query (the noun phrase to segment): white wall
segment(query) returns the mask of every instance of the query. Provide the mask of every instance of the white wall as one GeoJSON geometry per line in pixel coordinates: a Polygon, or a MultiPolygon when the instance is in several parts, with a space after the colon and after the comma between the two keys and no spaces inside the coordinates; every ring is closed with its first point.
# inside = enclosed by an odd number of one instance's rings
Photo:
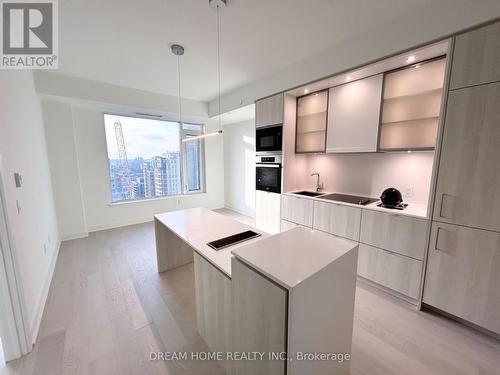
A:
{"type": "Polygon", "coordinates": [[[225,206],[243,214],[253,217],[255,216],[255,120],[251,119],[243,122],[225,125],[223,134],[224,150],[225,202],[225,206]]]}
{"type": "Polygon", "coordinates": [[[59,239],[43,125],[39,99],[36,95],[32,73],[28,71],[1,71],[0,76],[0,149],[6,208],[19,275],[23,289],[22,293],[27,312],[27,319],[32,336],[36,334],[45,302],[52,273],[59,246],[59,239]],[[17,189],[14,184],[14,171],[22,174],[24,185],[17,189]],[[22,209],[19,214],[16,205],[16,199],[22,209]]]}
{"type": "MultiPolygon", "coordinates": [[[[53,171],[52,180],[56,192],[55,197],[60,232],[63,239],[85,236],[87,232],[153,220],[153,214],[174,210],[199,206],[211,208],[219,208],[224,206],[224,166],[222,137],[210,137],[205,140],[206,164],[206,193],[114,204],[110,204],[111,198],[103,113],[107,112],[132,115],[136,112],[143,112],[144,99],[141,91],[106,85],[107,97],[96,93],[96,100],[89,100],[90,91],[86,87],[94,87],[98,92],[102,84],[50,74],[37,74],[37,90],[41,95],[50,164],[53,171]],[[60,82],[67,79],[67,85],[79,86],[68,89],[63,89],[66,85],[60,82]]],[[[217,123],[206,118],[206,105],[191,101],[190,107],[193,113],[184,113],[183,118],[187,121],[205,122],[207,131],[217,128],[217,123]]],[[[160,95],[154,94],[156,99],[146,110],[165,115],[171,119],[177,119],[174,113],[177,109],[177,103],[159,100],[160,95]]]]}
{"type": "Polygon", "coordinates": [[[296,189],[315,189],[316,177],[309,175],[314,172],[319,172],[326,191],[366,196],[378,198],[387,187],[394,187],[401,191],[406,202],[427,204],[429,195],[434,152],[414,152],[412,153],[390,153],[310,155],[307,160],[307,167],[298,169],[301,174],[297,179],[296,189]],[[408,196],[408,187],[413,189],[412,196],[408,196]]]}

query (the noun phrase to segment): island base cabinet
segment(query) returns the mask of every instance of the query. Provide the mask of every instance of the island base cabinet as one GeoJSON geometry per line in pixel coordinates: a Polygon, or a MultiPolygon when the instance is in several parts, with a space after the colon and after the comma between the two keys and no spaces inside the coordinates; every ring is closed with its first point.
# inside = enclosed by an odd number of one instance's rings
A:
{"type": "MultiPolygon", "coordinates": [[[[196,300],[198,332],[212,352],[228,352],[232,351],[232,339],[231,324],[232,320],[231,287],[231,280],[225,275],[201,256],[195,252],[194,257],[196,300]]],[[[221,365],[225,369],[227,374],[231,374],[232,370],[230,361],[222,361],[221,365]]]]}
{"type": "Polygon", "coordinates": [[[423,302],[429,305],[491,331],[500,334],[500,233],[441,223],[433,223],[423,297],[423,302]]]}
{"type": "Polygon", "coordinates": [[[358,269],[358,275],[364,278],[416,300],[419,296],[422,268],[422,261],[411,258],[374,247],[360,243],[359,246],[358,269]]]}
{"type": "Polygon", "coordinates": [[[286,361],[281,359],[273,360],[268,359],[268,353],[286,353],[288,292],[284,289],[261,275],[233,257],[232,264],[233,332],[233,352],[265,352],[264,360],[250,361],[233,361],[232,375],[254,375],[258,374],[275,375],[282,375],[286,373],[286,361]]]}

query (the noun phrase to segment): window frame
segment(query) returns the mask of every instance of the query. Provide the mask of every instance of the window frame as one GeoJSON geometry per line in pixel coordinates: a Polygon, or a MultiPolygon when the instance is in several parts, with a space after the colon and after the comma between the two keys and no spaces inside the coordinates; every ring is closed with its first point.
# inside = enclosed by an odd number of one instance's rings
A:
{"type": "Polygon", "coordinates": [[[205,144],[203,137],[200,141],[200,190],[187,191],[187,175],[186,154],[183,139],[191,136],[202,135],[205,133],[205,124],[201,123],[184,121],[181,123],[177,120],[173,120],[161,115],[157,116],[150,116],[133,113],[129,114],[110,112],[102,112],[102,116],[104,135],[105,141],[107,178],[109,185],[108,190],[110,206],[131,203],[180,197],[186,195],[201,194],[206,193],[206,183],[205,144]],[[106,126],[105,115],[124,117],[139,119],[168,122],[177,124],[179,132],[179,149],[181,161],[180,165],[181,185],[181,193],[178,194],[130,199],[123,199],[113,201],[112,186],[111,169],[109,161],[109,154],[105,130],[106,126]],[[183,124],[200,126],[201,131],[197,131],[184,129],[183,124]]]}
{"type": "Polygon", "coordinates": [[[205,192],[205,145],[204,138],[199,138],[199,170],[200,188],[197,190],[192,190],[190,191],[188,187],[187,165],[186,142],[182,140],[197,136],[205,134],[205,125],[188,122],[182,122],[184,123],[179,123],[180,129],[181,146],[182,158],[181,162],[182,188],[184,195],[200,194],[205,192]],[[201,126],[199,131],[187,129],[184,129],[184,124],[188,125],[192,125],[201,126]]]}

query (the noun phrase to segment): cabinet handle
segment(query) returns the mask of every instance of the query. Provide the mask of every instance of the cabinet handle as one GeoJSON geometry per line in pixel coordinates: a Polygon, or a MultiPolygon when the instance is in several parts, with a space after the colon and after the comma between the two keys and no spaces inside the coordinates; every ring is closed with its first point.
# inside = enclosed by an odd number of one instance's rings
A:
{"type": "Polygon", "coordinates": [[[434,249],[437,251],[440,251],[449,253],[453,252],[456,245],[456,239],[454,238],[450,238],[450,235],[456,235],[456,233],[452,231],[444,229],[445,228],[439,227],[437,229],[435,243],[434,249]],[[444,232],[448,234],[448,238],[445,239],[446,243],[445,241],[446,248],[440,247],[439,244],[440,234],[442,237],[443,233],[444,232]]]}
{"type": "Polygon", "coordinates": [[[440,208],[439,212],[439,216],[443,218],[450,218],[444,215],[443,214],[444,200],[445,202],[446,197],[451,197],[451,195],[446,193],[442,193],[441,196],[440,208]]]}

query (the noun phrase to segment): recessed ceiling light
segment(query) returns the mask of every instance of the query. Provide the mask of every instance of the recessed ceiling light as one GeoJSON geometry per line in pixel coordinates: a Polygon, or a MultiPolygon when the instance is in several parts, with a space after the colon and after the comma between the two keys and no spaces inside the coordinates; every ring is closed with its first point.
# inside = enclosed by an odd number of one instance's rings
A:
{"type": "Polygon", "coordinates": [[[407,63],[410,63],[416,60],[416,57],[412,55],[407,58],[407,63]]]}
{"type": "Polygon", "coordinates": [[[347,76],[345,80],[348,81],[352,80],[352,77],[351,76],[347,76]]]}
{"type": "Polygon", "coordinates": [[[308,92],[310,91],[306,88],[305,90],[304,88],[304,94],[310,93],[308,92]]]}

